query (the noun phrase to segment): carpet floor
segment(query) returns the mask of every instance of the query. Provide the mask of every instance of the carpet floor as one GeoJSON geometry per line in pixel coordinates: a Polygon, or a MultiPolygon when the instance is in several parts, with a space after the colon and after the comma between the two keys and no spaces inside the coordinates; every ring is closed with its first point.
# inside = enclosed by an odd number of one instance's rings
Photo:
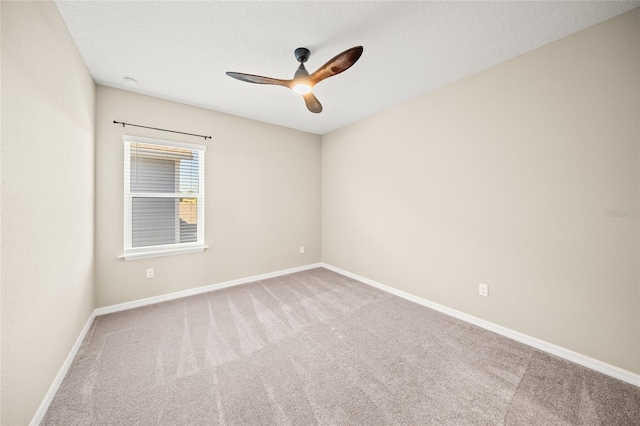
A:
{"type": "Polygon", "coordinates": [[[640,425],[640,388],[633,386],[379,290],[322,268],[298,273],[108,315],[96,317],[72,365],[43,420],[42,425],[116,424],[121,425],[392,425],[640,425]]]}

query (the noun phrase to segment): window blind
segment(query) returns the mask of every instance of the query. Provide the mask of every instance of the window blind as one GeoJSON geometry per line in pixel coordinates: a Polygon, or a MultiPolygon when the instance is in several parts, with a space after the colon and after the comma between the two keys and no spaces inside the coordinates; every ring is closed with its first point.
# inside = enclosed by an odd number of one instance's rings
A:
{"type": "Polygon", "coordinates": [[[182,247],[190,247],[204,244],[204,146],[125,136],[124,175],[124,196],[125,217],[124,248],[125,254],[154,250],[170,250],[182,247]]]}

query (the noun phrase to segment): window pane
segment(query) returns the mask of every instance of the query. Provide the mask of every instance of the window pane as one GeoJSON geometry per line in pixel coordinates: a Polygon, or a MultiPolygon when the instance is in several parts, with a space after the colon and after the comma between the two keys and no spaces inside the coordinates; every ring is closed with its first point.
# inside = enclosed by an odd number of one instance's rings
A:
{"type": "Polygon", "coordinates": [[[134,197],[132,201],[132,247],[152,246],[166,244],[172,244],[176,242],[176,209],[177,199],[173,198],[144,198],[134,197]]]}
{"type": "Polygon", "coordinates": [[[172,193],[176,192],[176,161],[139,157],[133,158],[130,171],[131,175],[130,180],[130,192],[143,192],[172,193]]]}
{"type": "Polygon", "coordinates": [[[199,191],[199,157],[201,153],[197,151],[192,151],[192,159],[189,160],[185,159],[181,159],[179,167],[179,178],[178,191],[182,194],[197,194],[199,191]]]}
{"type": "Polygon", "coordinates": [[[192,242],[197,242],[197,199],[192,198],[132,197],[132,247],[140,247],[192,242]]]}
{"type": "Polygon", "coordinates": [[[129,166],[130,172],[129,180],[131,193],[144,192],[194,194],[199,192],[199,161],[200,151],[194,150],[133,143],[130,148],[129,166]]]}
{"type": "Polygon", "coordinates": [[[197,199],[193,198],[179,198],[180,220],[180,243],[193,242],[197,242],[197,199]]]}

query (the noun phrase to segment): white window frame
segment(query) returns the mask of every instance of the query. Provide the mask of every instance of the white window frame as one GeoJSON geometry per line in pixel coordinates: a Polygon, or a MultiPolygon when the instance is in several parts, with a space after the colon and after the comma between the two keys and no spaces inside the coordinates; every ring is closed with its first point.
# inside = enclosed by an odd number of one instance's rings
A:
{"type": "Polygon", "coordinates": [[[206,145],[193,144],[127,135],[123,135],[124,149],[124,227],[123,232],[124,254],[117,257],[126,260],[130,260],[199,252],[209,249],[204,243],[205,216],[204,212],[205,198],[204,174],[206,145]],[[143,193],[130,191],[130,167],[131,143],[141,143],[167,147],[182,148],[203,151],[199,164],[199,194],[185,194],[184,198],[197,198],[197,237],[196,242],[169,244],[140,247],[132,247],[132,203],[134,197],[176,198],[176,193],[143,193]]]}

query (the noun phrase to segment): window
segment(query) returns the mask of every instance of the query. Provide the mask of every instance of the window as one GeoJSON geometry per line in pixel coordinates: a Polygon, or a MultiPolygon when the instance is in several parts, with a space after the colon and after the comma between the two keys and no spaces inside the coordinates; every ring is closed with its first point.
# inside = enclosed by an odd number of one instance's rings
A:
{"type": "Polygon", "coordinates": [[[121,257],[126,260],[202,251],[207,248],[204,244],[204,158],[205,146],[129,136],[124,135],[124,253],[121,257]]]}

